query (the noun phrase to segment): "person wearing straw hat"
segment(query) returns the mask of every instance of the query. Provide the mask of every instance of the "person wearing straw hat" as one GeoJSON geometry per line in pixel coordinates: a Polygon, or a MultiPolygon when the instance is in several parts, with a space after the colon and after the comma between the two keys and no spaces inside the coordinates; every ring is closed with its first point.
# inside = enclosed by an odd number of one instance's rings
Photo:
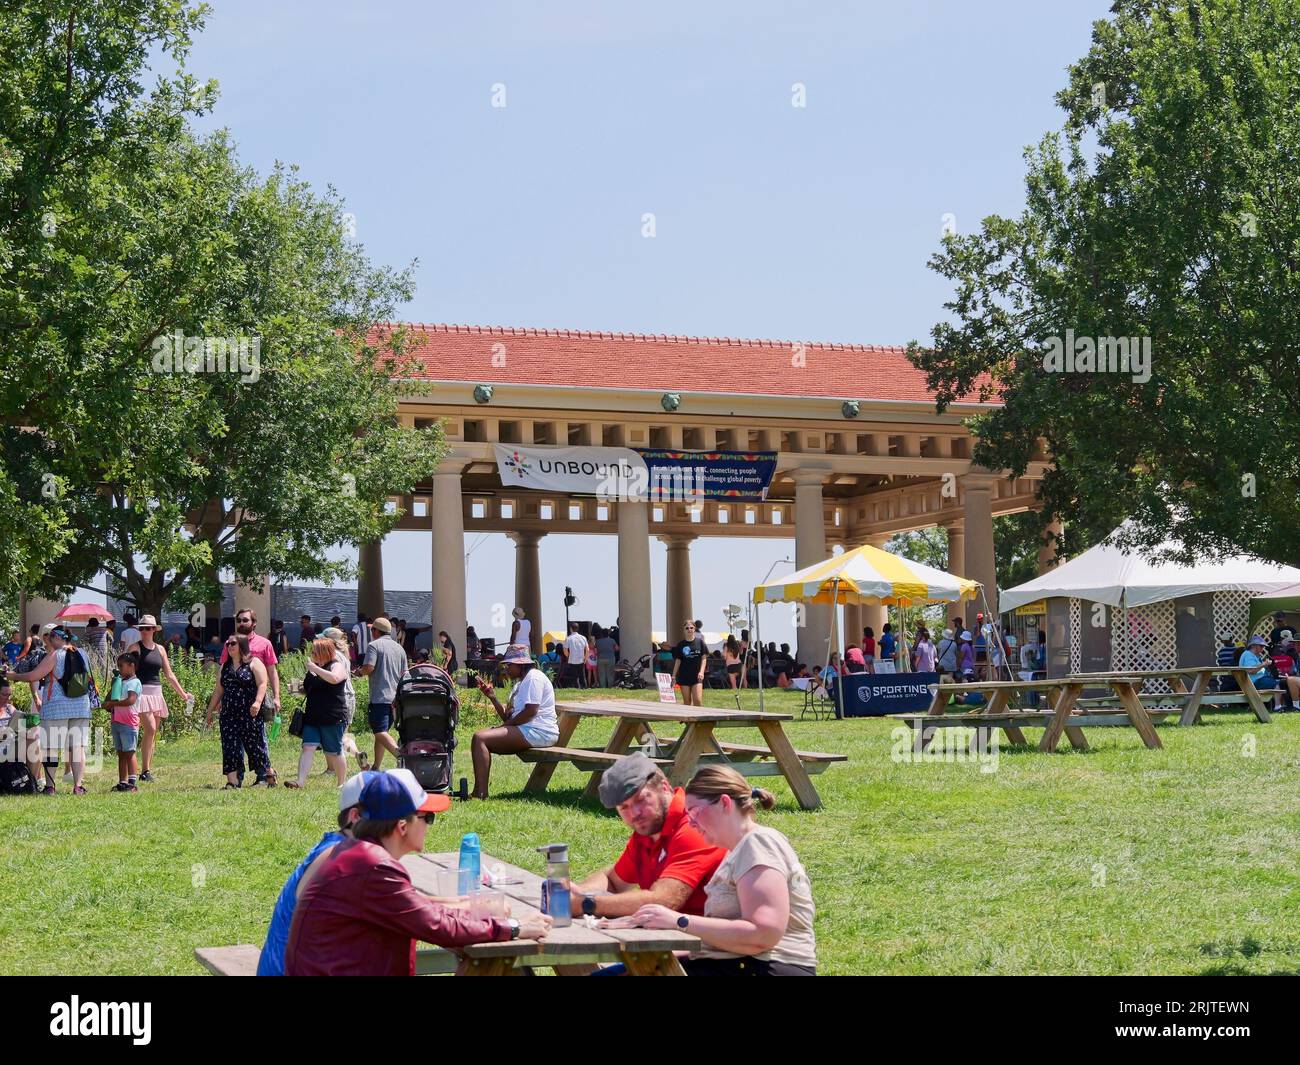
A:
{"type": "Polygon", "coordinates": [[[165,676],[179,697],[188,704],[192,699],[174,675],[165,646],[153,641],[159,627],[154,615],[145,614],[136,625],[140,639],[124,650],[136,653],[138,659],[137,676],[141,683],[143,693],[137,701],[140,719],[140,757],[141,771],[139,781],[152,783],[155,779],[151,771],[157,732],[169,712],[162,690],[161,677],[165,676]]]}
{"type": "Polygon", "coordinates": [[[514,685],[511,695],[511,706],[508,711],[497,698],[492,684],[480,673],[475,682],[504,722],[502,726],[480,730],[474,734],[471,745],[474,774],[473,798],[487,799],[492,754],[517,754],[530,748],[552,746],[559,738],[553,685],[544,672],[535,666],[527,647],[520,644],[508,645],[501,662],[514,685]]]}

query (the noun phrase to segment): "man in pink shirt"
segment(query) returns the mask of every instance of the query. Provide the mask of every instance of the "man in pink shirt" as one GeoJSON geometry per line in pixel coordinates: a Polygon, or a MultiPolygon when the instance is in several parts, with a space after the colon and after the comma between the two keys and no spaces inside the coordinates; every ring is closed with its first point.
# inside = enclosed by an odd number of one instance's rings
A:
{"type": "MultiPolygon", "coordinates": [[[[255,612],[246,608],[238,611],[235,618],[237,635],[248,637],[251,657],[260,659],[266,668],[270,692],[268,700],[274,713],[278,713],[281,707],[280,694],[280,679],[277,667],[278,660],[271,641],[255,632],[256,620],[255,612]]],[[[229,650],[223,647],[219,664],[224,665],[228,658],[229,650]]]]}

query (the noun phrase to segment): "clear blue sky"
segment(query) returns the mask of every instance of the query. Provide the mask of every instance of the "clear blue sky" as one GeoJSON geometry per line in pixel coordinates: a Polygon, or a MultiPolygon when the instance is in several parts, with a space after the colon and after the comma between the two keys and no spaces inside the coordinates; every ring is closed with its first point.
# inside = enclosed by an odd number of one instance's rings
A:
{"type": "MultiPolygon", "coordinates": [[[[926,266],[948,212],[965,232],[987,214],[1016,212],[1022,203],[1023,149],[1061,121],[1052,101],[1068,64],[1087,52],[1091,21],[1107,14],[1106,0],[876,3],[737,2],[629,4],[598,2],[355,3],[332,0],[216,0],[188,68],[221,84],[215,115],[204,125],[229,127],[245,162],[265,172],[277,159],[296,164],[315,186],[335,185],[356,217],[357,235],[374,261],[399,266],[418,259],[416,298],[401,313],[408,320],[895,344],[926,338],[950,291],[926,266]],[[639,234],[644,211],[656,214],[656,238],[639,234]],[[791,107],[791,86],[806,85],[807,108],[791,107]],[[506,108],[490,106],[497,83],[505,85],[506,108]]],[[[546,626],[563,619],[562,585],[570,583],[583,601],[577,615],[611,622],[617,609],[615,539],[549,536],[541,543],[546,626]]],[[[722,606],[740,601],[776,558],[793,557],[793,541],[738,541],[698,540],[693,549],[695,611],[709,629],[720,627],[722,606]]],[[[493,534],[470,557],[469,618],[486,635],[493,605],[513,599],[513,545],[493,534]]],[[[429,587],[429,537],[399,533],[385,547],[387,587],[429,587]]],[[[652,541],[654,626],[664,627],[664,548],[652,541]]],[[[764,608],[763,635],[792,640],[788,609],[764,608]]]]}

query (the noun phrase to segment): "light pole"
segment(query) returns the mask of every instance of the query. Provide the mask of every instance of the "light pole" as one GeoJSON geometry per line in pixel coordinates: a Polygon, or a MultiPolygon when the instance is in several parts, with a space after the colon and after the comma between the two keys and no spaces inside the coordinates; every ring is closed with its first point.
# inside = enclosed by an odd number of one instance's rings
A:
{"type": "MultiPolygon", "coordinates": [[[[759,708],[761,712],[764,707],[762,650],[761,633],[759,623],[758,604],[754,602],[752,588],[749,601],[750,605],[750,617],[754,630],[754,644],[757,656],[757,670],[759,697],[759,708]]],[[[793,562],[788,558],[777,559],[770,567],[760,584],[765,584],[777,565],[793,562]]]]}

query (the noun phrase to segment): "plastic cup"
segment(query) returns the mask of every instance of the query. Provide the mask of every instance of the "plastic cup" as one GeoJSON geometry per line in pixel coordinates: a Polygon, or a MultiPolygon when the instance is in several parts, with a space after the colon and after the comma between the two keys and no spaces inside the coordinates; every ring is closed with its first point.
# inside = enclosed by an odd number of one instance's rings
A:
{"type": "Polygon", "coordinates": [[[471,915],[481,918],[493,918],[504,919],[507,915],[506,895],[502,892],[484,889],[471,896],[470,907],[471,915]]]}
{"type": "Polygon", "coordinates": [[[472,875],[469,870],[453,869],[440,869],[436,875],[436,880],[439,898],[458,898],[472,894],[472,875]]]}

